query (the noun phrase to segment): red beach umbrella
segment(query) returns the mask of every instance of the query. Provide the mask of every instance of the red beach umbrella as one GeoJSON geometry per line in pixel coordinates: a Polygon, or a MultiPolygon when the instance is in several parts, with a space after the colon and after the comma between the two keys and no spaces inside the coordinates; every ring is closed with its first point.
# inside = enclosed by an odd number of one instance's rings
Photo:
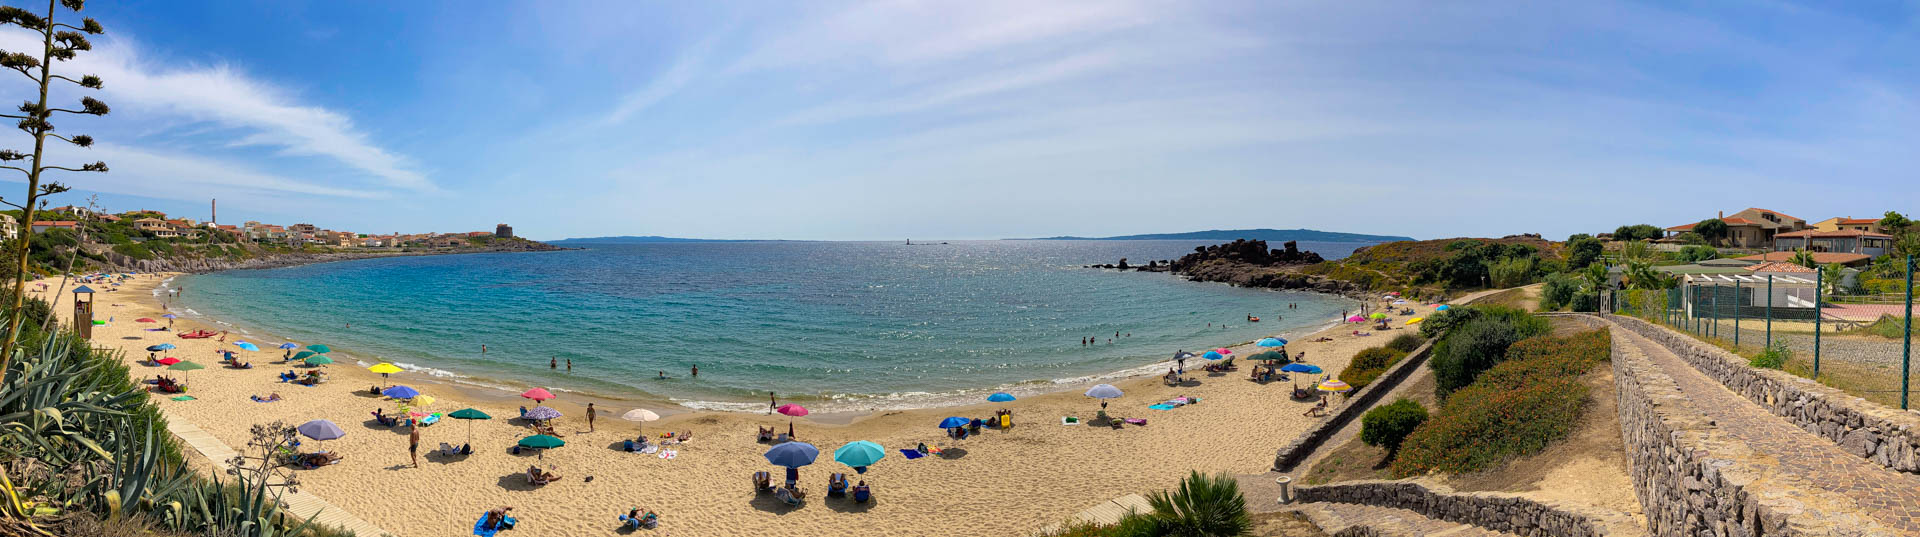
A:
{"type": "MultiPolygon", "coordinates": [[[[777,408],[775,412],[792,417],[806,416],[809,412],[806,408],[796,404],[787,404],[777,408]]],[[[789,438],[794,437],[794,423],[790,418],[789,431],[789,438]]]]}
{"type": "Polygon", "coordinates": [[[172,365],[180,362],[181,360],[177,358],[173,357],[166,357],[155,361],[155,363],[166,365],[172,365]]]}
{"type": "Polygon", "coordinates": [[[136,322],[143,323],[157,323],[156,319],[143,317],[136,319],[136,322]]]}
{"type": "Polygon", "coordinates": [[[522,397],[532,399],[538,402],[557,398],[550,392],[542,388],[534,388],[520,394],[522,397]]]}

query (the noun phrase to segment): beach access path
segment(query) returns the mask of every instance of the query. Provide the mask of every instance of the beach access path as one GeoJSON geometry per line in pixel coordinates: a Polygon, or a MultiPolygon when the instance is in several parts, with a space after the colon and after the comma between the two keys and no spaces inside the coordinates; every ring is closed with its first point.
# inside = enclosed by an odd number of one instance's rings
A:
{"type": "MultiPolygon", "coordinates": [[[[354,532],[357,537],[398,537],[310,493],[283,491],[279,497],[291,514],[301,519],[312,518],[315,524],[346,529],[354,532]]],[[[166,417],[169,431],[185,445],[204,458],[206,463],[216,472],[223,472],[232,466],[228,463],[239,453],[209,433],[179,416],[168,412],[163,407],[162,415],[166,417]]]]}

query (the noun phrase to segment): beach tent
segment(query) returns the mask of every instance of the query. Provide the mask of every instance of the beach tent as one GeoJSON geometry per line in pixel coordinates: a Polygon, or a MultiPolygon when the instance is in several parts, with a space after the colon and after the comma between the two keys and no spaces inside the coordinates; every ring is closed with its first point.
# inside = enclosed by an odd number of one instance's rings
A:
{"type": "Polygon", "coordinates": [[[858,473],[865,473],[868,467],[883,459],[885,455],[885,449],[877,443],[863,440],[859,440],[847,444],[834,451],[834,460],[853,468],[858,473]]]}
{"type": "Polygon", "coordinates": [[[621,415],[622,420],[631,421],[641,423],[640,430],[642,436],[644,436],[644,422],[656,421],[661,418],[658,414],[649,410],[636,408],[621,415]]]}

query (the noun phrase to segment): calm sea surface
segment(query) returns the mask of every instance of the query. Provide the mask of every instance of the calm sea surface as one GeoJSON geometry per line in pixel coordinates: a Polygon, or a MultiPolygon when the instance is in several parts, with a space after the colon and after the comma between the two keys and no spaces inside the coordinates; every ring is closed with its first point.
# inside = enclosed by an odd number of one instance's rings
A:
{"type": "MultiPolygon", "coordinates": [[[[1184,281],[1169,275],[1082,269],[1083,264],[1174,258],[1210,241],[969,241],[940,245],[867,242],[776,242],[597,245],[565,252],[391,258],[181,277],[170,285],[187,288],[173,310],[234,325],[265,347],[282,340],[329,343],[342,363],[388,361],[449,380],[502,387],[535,385],[616,395],[638,391],[702,408],[753,408],[769,390],[833,407],[919,406],[994,390],[1032,391],[1158,363],[1175,352],[1272,335],[1296,336],[1332,321],[1353,302],[1325,295],[1248,289],[1184,281]],[[563,367],[549,370],[548,359],[558,356],[563,367]],[[1264,317],[1264,323],[1245,323],[1248,314],[1264,317]],[[1090,335],[1100,343],[1080,345],[1090,335]]],[[[1345,256],[1360,243],[1302,243],[1302,247],[1332,258],[1345,256]]]]}

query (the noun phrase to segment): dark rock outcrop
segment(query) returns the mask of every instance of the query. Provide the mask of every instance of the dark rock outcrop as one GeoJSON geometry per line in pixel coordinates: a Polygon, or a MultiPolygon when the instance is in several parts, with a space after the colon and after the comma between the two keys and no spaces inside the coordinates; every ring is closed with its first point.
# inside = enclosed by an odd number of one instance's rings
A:
{"type": "Polygon", "coordinates": [[[1230,243],[1195,248],[1194,252],[1175,260],[1154,260],[1145,265],[1130,265],[1125,258],[1118,264],[1089,265],[1088,268],[1116,269],[1149,272],[1173,272],[1193,281],[1218,282],[1247,287],[1306,290],[1335,294],[1357,296],[1365,290],[1351,283],[1315,275],[1303,274],[1290,269],[1325,261],[1319,254],[1299,249],[1297,243],[1290,241],[1283,244],[1281,249],[1270,249],[1265,241],[1240,239],[1230,243]]]}

